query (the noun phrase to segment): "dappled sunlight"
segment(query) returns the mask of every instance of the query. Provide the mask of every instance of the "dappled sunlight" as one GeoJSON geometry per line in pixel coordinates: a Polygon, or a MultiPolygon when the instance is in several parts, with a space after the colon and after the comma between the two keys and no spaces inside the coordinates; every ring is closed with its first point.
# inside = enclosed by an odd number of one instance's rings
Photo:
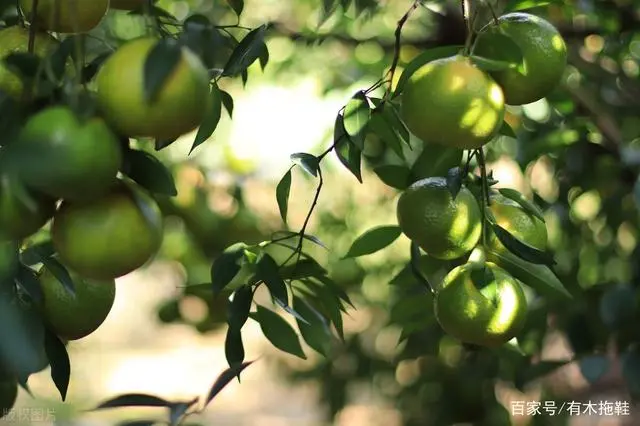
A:
{"type": "MultiPolygon", "coordinates": [[[[497,334],[503,333],[511,327],[515,318],[517,317],[520,302],[518,293],[515,287],[504,282],[498,284],[498,297],[497,306],[493,314],[490,318],[488,324],[488,329],[497,334]]],[[[519,285],[515,281],[513,285],[519,285]]]]}
{"type": "Polygon", "coordinates": [[[450,240],[455,241],[465,241],[474,240],[479,237],[481,230],[480,222],[471,222],[471,216],[478,217],[477,212],[472,212],[468,204],[460,203],[457,206],[457,214],[451,217],[447,234],[450,235],[450,240]]]}

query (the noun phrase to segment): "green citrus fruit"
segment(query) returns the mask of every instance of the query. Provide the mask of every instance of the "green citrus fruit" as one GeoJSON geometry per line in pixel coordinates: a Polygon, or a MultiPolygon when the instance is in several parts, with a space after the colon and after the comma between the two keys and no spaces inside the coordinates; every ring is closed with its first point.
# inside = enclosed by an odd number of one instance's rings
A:
{"type": "Polygon", "coordinates": [[[70,109],[60,106],[55,106],[44,110],[29,119],[20,135],[21,173],[23,179],[27,185],[52,197],[72,200],[94,198],[107,191],[117,174],[122,162],[122,153],[119,141],[103,120],[99,118],[80,120],[70,109]]]}
{"type": "Polygon", "coordinates": [[[567,62],[567,48],[562,36],[552,24],[540,17],[526,13],[516,12],[501,16],[498,20],[498,24],[492,23],[483,29],[478,37],[474,53],[495,59],[509,59],[510,52],[497,42],[494,34],[502,34],[508,36],[519,48],[523,59],[517,67],[491,73],[496,82],[501,86],[504,93],[506,103],[510,105],[520,105],[534,102],[546,96],[557,86],[564,72],[567,62]]]}
{"type": "Polygon", "coordinates": [[[108,315],[114,303],[116,290],[115,280],[98,280],[84,279],[74,272],[70,272],[74,287],[74,294],[70,293],[48,269],[44,268],[40,278],[44,298],[43,313],[46,320],[56,334],[67,340],[76,340],[87,336],[95,331],[104,321],[108,315]]]}
{"type": "Polygon", "coordinates": [[[110,0],[110,9],[129,10],[136,10],[141,8],[148,0],[110,0]]]}
{"type": "MultiPolygon", "coordinates": [[[[547,247],[547,231],[545,223],[534,215],[526,211],[516,202],[498,193],[491,196],[491,204],[490,208],[498,224],[516,238],[541,251],[545,251],[547,247]]],[[[489,239],[489,248],[497,252],[502,252],[507,250],[504,246],[498,239],[495,233],[491,232],[489,239]]]]}
{"type": "Polygon", "coordinates": [[[25,198],[21,198],[16,192],[11,179],[7,174],[0,177],[0,229],[1,237],[17,240],[21,240],[33,234],[45,225],[54,214],[56,205],[56,200],[38,193],[24,194],[25,198]]]}
{"type": "Polygon", "coordinates": [[[424,65],[411,75],[402,92],[401,114],[404,121],[411,132],[416,136],[426,142],[431,142],[461,149],[473,149],[481,147],[492,139],[501,127],[504,116],[504,106],[502,90],[490,77],[471,63],[469,59],[459,56],[453,56],[432,61],[424,65]]]}
{"type": "MultiPolygon", "coordinates": [[[[4,60],[9,55],[15,53],[24,53],[28,52],[29,31],[21,26],[13,26],[0,30],[0,59],[4,60]]],[[[0,61],[0,90],[15,98],[20,98],[24,90],[24,85],[19,75],[5,65],[3,61],[0,61]]],[[[46,33],[38,32],[34,39],[34,54],[40,57],[44,58],[54,51],[58,44],[58,41],[46,33]]]]}
{"type": "Polygon", "coordinates": [[[462,256],[473,249],[479,241],[481,234],[481,214],[476,200],[472,194],[467,188],[463,187],[454,199],[447,185],[446,179],[441,177],[432,177],[417,181],[407,188],[400,196],[397,206],[397,217],[399,225],[405,235],[423,249],[426,253],[435,258],[442,259],[454,259],[462,256]]]}
{"type": "Polygon", "coordinates": [[[0,418],[4,417],[14,406],[17,399],[18,389],[18,383],[14,380],[9,380],[5,381],[0,381],[0,418]]]}
{"type": "MultiPolygon", "coordinates": [[[[109,6],[109,0],[39,0],[37,4],[37,12],[35,22],[39,29],[63,33],[78,33],[87,32],[96,27],[101,21],[106,14],[109,6]]],[[[20,6],[23,13],[27,20],[31,20],[34,0],[20,0],[20,6]]]]}
{"type": "Polygon", "coordinates": [[[182,46],[180,59],[154,99],[147,101],[144,91],[144,69],[146,60],[157,42],[154,38],[145,37],[131,41],[122,46],[104,63],[97,77],[98,101],[103,113],[115,128],[124,135],[132,137],[150,137],[162,140],[172,140],[195,129],[202,121],[209,108],[210,102],[208,72],[196,55],[186,48],[182,46]]]}
{"type": "Polygon", "coordinates": [[[468,264],[458,266],[448,273],[435,294],[434,303],[436,318],[445,332],[463,342],[489,347],[499,346],[511,340],[520,330],[526,320],[527,304],[526,297],[519,283],[505,271],[492,263],[486,263],[484,267],[468,264]]]}
{"type": "Polygon", "coordinates": [[[52,239],[54,246],[62,261],[83,277],[94,279],[113,279],[127,274],[142,266],[154,256],[160,247],[163,237],[163,220],[161,211],[154,199],[142,189],[133,184],[125,183],[120,181],[106,195],[90,202],[75,202],[63,201],[54,217],[52,228],[52,239]]]}

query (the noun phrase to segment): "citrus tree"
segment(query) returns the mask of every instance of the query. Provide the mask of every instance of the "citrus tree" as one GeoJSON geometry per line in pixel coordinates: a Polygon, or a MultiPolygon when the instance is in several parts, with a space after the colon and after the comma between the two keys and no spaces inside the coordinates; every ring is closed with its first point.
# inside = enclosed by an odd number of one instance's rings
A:
{"type": "MultiPolygon", "coordinates": [[[[157,256],[164,239],[164,218],[177,215],[197,229],[211,270],[208,282],[192,282],[184,291],[205,299],[212,309],[226,310],[225,354],[230,367],[219,376],[203,400],[169,401],[157,395],[125,394],[106,400],[98,409],[132,406],[168,407],[170,425],[200,411],[247,366],[242,329],[249,320],[257,321],[266,339],[278,350],[306,359],[302,342],[326,358],[315,366],[326,387],[333,414],[345,405],[345,382],[368,377],[374,362],[353,336],[344,336],[343,314],[352,307],[353,286],[347,289],[317,251],[331,248],[333,242],[310,232],[311,219],[320,206],[330,155],[364,185],[367,169],[398,196],[392,207],[396,221],[382,223],[353,239],[341,259],[354,259],[380,252],[402,237],[411,242],[402,265],[385,265],[384,271],[395,270],[393,298],[383,305],[391,322],[401,328],[402,359],[429,359],[414,382],[397,397],[409,424],[510,424],[510,415],[492,390],[499,379],[519,388],[569,362],[578,362],[585,379],[595,382],[608,370],[613,358],[604,351],[614,342],[630,395],[638,395],[636,306],[635,271],[629,265],[637,217],[633,196],[635,150],[622,144],[635,137],[633,124],[624,136],[600,103],[588,97],[581,82],[582,65],[571,57],[571,41],[559,26],[579,13],[573,5],[549,1],[465,2],[455,5],[417,0],[393,6],[371,1],[302,2],[318,14],[316,29],[295,34],[270,21],[251,28],[243,24],[244,1],[217,3],[180,19],[167,11],[164,1],[14,0],[1,2],[0,64],[0,220],[2,241],[0,358],[3,410],[14,406],[18,385],[28,390],[28,377],[50,366],[52,379],[65,400],[71,368],[65,345],[97,330],[109,313],[115,297],[115,280],[142,267],[157,256]],[[178,193],[172,167],[162,162],[162,151],[180,138],[193,133],[192,152],[212,138],[224,111],[233,118],[234,94],[223,89],[226,80],[248,81],[250,65],[269,65],[269,34],[282,34],[316,44],[333,35],[348,43],[349,37],[320,31],[330,21],[337,32],[343,22],[373,19],[388,8],[401,11],[376,82],[359,90],[336,113],[332,142],[320,152],[296,152],[275,189],[273,202],[283,222],[283,229],[265,237],[249,224],[245,237],[230,232],[231,241],[220,248],[192,216],[171,201],[178,193]],[[487,164],[505,151],[525,165],[542,159],[568,171],[555,194],[527,194],[500,184],[487,164]],[[452,16],[456,10],[455,34],[442,33],[427,42],[406,41],[404,29],[423,15],[452,16]],[[301,228],[287,228],[294,172],[304,174],[317,185],[301,228]],[[553,328],[566,332],[576,356],[568,361],[540,361],[545,335],[553,328]],[[591,195],[602,205],[602,214],[577,220],[567,212],[576,199],[591,195]],[[136,31],[124,39],[106,29],[109,16],[126,13],[136,21],[136,31]],[[356,354],[360,363],[352,376],[340,377],[333,362],[344,350],[356,354]],[[593,160],[615,184],[575,172],[575,157],[593,160]],[[441,397],[425,395],[427,383],[438,383],[444,390],[441,397]],[[604,228],[618,233],[618,246],[598,234],[604,228]],[[267,288],[271,303],[258,302],[254,297],[260,288],[267,288]],[[615,273],[599,273],[598,264],[612,266],[618,260],[615,273]],[[585,240],[592,251],[574,251],[585,240]],[[407,44],[414,53],[402,55],[407,44]]],[[[625,76],[616,76],[613,105],[629,115],[634,102],[619,93],[634,89],[632,64],[625,76]]],[[[613,53],[636,66],[632,33],[626,45],[613,53]]],[[[173,321],[174,304],[162,307],[160,317],[173,321]]],[[[620,26],[597,26],[598,31],[616,33],[620,26]]],[[[381,372],[394,369],[394,361],[379,364],[381,372]]]]}

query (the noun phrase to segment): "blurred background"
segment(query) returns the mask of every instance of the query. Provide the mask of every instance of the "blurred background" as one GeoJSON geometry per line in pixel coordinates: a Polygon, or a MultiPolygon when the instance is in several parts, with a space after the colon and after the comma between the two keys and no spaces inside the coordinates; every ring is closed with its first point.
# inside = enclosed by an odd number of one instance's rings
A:
{"type": "MultiPolygon", "coordinates": [[[[280,353],[267,342],[255,321],[243,328],[248,360],[259,359],[243,373],[242,383],[232,382],[202,415],[193,417],[190,424],[284,426],[364,425],[407,426],[470,424],[483,417],[486,425],[640,425],[633,399],[640,391],[640,363],[638,321],[638,190],[635,186],[640,158],[640,85],[638,81],[640,54],[640,1],[577,1],[549,2],[531,11],[550,20],[562,31],[569,48],[570,63],[562,83],[551,96],[533,104],[508,109],[508,119],[519,139],[500,137],[488,146],[489,165],[501,186],[515,187],[543,207],[559,278],[575,297],[571,303],[534,300],[521,344],[524,354],[470,352],[443,334],[433,317],[430,295],[417,291],[419,285],[408,269],[409,243],[404,237],[382,252],[353,260],[340,260],[356,237],[373,226],[395,223],[396,190],[384,184],[377,165],[430,160],[431,154],[412,150],[403,161],[378,140],[367,139],[362,185],[332,157],[323,163],[325,183],[308,231],[330,245],[330,251],[313,251],[356,305],[344,316],[345,340],[325,359],[306,347],[307,361],[280,353]],[[554,414],[516,415],[516,408],[546,401],[592,403],[628,404],[630,415],[554,414]]],[[[160,202],[167,217],[165,243],[155,263],[118,281],[116,303],[106,322],[95,334],[69,345],[72,369],[67,403],[61,403],[47,369],[29,379],[35,399],[21,391],[16,413],[28,408],[29,417],[6,424],[110,425],[139,418],[166,418],[164,410],[121,409],[90,413],[83,411],[121,393],[149,393],[173,400],[205,395],[218,374],[227,367],[223,347],[226,328],[226,300],[214,298],[202,284],[210,280],[211,260],[236,241],[258,243],[282,228],[274,188],[290,164],[289,155],[296,152],[321,153],[331,142],[336,113],[357,90],[368,87],[382,76],[391,62],[396,22],[411,5],[411,1],[360,0],[338,11],[318,28],[323,3],[317,0],[247,0],[240,24],[250,27],[271,23],[267,38],[270,61],[264,72],[257,63],[249,71],[248,82],[221,80],[221,88],[234,96],[233,120],[225,114],[212,139],[188,155],[195,134],[186,135],[156,155],[171,165],[180,195],[160,202]]],[[[464,27],[458,2],[432,1],[419,8],[404,29],[400,66],[428,47],[464,42],[464,27]]],[[[237,18],[223,0],[161,0],[156,4],[181,20],[196,12],[212,17],[220,25],[234,24],[237,18]]],[[[122,41],[145,32],[143,19],[123,12],[111,12],[93,35],[122,41]]],[[[302,224],[314,195],[315,183],[301,173],[294,173],[288,226],[295,232],[302,224]]],[[[442,264],[423,265],[433,278],[446,273],[442,264]]],[[[241,38],[244,30],[229,29],[241,38]]],[[[508,2],[494,5],[499,12],[508,2]]]]}

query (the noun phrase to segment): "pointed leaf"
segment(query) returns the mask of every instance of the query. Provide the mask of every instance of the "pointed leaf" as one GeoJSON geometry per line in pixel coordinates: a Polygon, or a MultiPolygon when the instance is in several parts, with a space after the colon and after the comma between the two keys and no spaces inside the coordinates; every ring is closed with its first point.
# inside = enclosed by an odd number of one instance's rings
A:
{"type": "Polygon", "coordinates": [[[386,120],[392,127],[406,144],[410,146],[410,138],[411,140],[410,132],[393,103],[387,102],[384,106],[383,114],[384,114],[386,120]]]}
{"type": "Polygon", "coordinates": [[[509,137],[517,140],[517,136],[512,128],[507,121],[503,121],[502,125],[498,133],[503,136],[509,137]]]}
{"type": "Polygon", "coordinates": [[[211,270],[212,287],[215,294],[219,294],[233,279],[241,269],[240,261],[243,257],[246,244],[242,243],[237,243],[227,248],[213,263],[211,270]]]}
{"type": "Polygon", "coordinates": [[[270,57],[268,48],[265,42],[262,45],[262,50],[259,57],[259,62],[262,70],[264,71],[269,61],[269,57],[270,57]]]}
{"type": "Polygon", "coordinates": [[[293,280],[310,277],[316,277],[326,275],[327,271],[318,262],[311,258],[302,259],[294,264],[285,266],[280,269],[280,274],[283,279],[293,280]]]}
{"type": "Polygon", "coordinates": [[[255,361],[249,361],[233,367],[228,368],[222,373],[218,377],[212,386],[210,390],[206,400],[205,407],[231,382],[234,378],[239,377],[242,372],[255,361]]]}
{"type": "Polygon", "coordinates": [[[305,153],[296,153],[289,156],[293,162],[301,167],[308,173],[315,177],[319,176],[318,175],[319,165],[319,159],[311,154],[305,153]]]}
{"type": "Polygon", "coordinates": [[[306,359],[297,335],[293,329],[281,316],[270,310],[258,305],[256,315],[251,315],[259,324],[264,335],[275,347],[283,351],[303,359],[306,359]]]}
{"type": "Polygon", "coordinates": [[[126,156],[129,165],[128,176],[142,187],[153,193],[162,195],[173,196],[177,196],[177,191],[173,177],[171,173],[163,163],[150,153],[143,151],[131,149],[127,151],[126,156]]]}
{"type": "Polygon", "coordinates": [[[292,180],[291,170],[288,170],[279,182],[276,188],[276,197],[279,210],[283,222],[287,223],[288,204],[289,200],[290,192],[291,188],[292,180]]]}
{"type": "Polygon", "coordinates": [[[44,258],[42,260],[44,266],[57,279],[70,294],[75,294],[75,287],[72,279],[68,271],[56,258],[52,257],[44,258]]]}
{"type": "Polygon", "coordinates": [[[349,258],[372,254],[386,247],[395,241],[400,236],[401,232],[400,227],[396,226],[379,226],[369,230],[357,238],[353,243],[344,258],[349,258]]]}
{"type": "Polygon", "coordinates": [[[244,7],[244,0],[227,0],[227,2],[236,14],[236,15],[240,16],[242,14],[244,7]]]}
{"type": "Polygon", "coordinates": [[[231,119],[233,117],[234,103],[233,97],[227,92],[222,90],[220,90],[220,95],[222,104],[227,111],[228,114],[231,119]]]}
{"type": "Polygon", "coordinates": [[[182,51],[180,46],[174,39],[168,38],[163,38],[158,43],[153,46],[145,60],[144,69],[144,94],[145,100],[149,103],[154,102],[160,91],[169,77],[173,72],[178,64],[182,56],[182,51]]]}
{"type": "Polygon", "coordinates": [[[459,167],[455,167],[450,169],[447,173],[446,180],[447,186],[454,200],[456,198],[462,187],[462,175],[461,171],[459,167]]]}
{"type": "Polygon", "coordinates": [[[48,329],[45,332],[45,348],[47,357],[51,367],[51,376],[60,394],[62,401],[65,401],[67,393],[70,377],[70,360],[65,346],[57,335],[48,329]]]}
{"type": "Polygon", "coordinates": [[[335,121],[334,128],[334,150],[340,162],[362,183],[361,170],[361,159],[362,153],[360,149],[352,142],[350,137],[346,133],[344,126],[344,119],[342,115],[338,114],[335,121]]]}
{"type": "Polygon", "coordinates": [[[433,292],[435,289],[426,276],[422,273],[421,266],[422,255],[421,255],[419,246],[415,242],[411,242],[410,249],[410,269],[414,277],[417,281],[423,285],[428,289],[433,292]]]}
{"type": "Polygon", "coordinates": [[[30,246],[23,251],[20,256],[22,261],[25,265],[32,266],[42,262],[42,258],[46,258],[51,257],[55,254],[55,250],[53,244],[51,240],[46,240],[46,241],[30,246]]]}
{"type": "Polygon", "coordinates": [[[332,336],[327,319],[310,305],[301,298],[294,295],[293,300],[293,306],[300,314],[305,321],[297,320],[297,324],[304,341],[313,349],[326,356],[328,352],[329,344],[331,341],[332,336]]]}
{"type": "Polygon", "coordinates": [[[555,262],[552,255],[547,252],[541,251],[531,246],[515,237],[499,225],[494,222],[491,225],[493,231],[502,244],[511,252],[517,256],[528,262],[536,264],[540,264],[549,266],[553,266],[555,262]]]}
{"type": "Polygon", "coordinates": [[[279,272],[279,267],[275,260],[268,254],[264,253],[260,258],[257,264],[257,278],[265,282],[269,290],[272,297],[280,301],[283,305],[288,306],[289,303],[288,298],[288,293],[286,285],[279,272]]]}
{"type": "Polygon", "coordinates": [[[170,407],[171,402],[153,395],[134,393],[123,394],[101,403],[89,412],[104,409],[126,407],[170,407]]]}
{"type": "Polygon", "coordinates": [[[364,92],[362,91],[357,91],[345,106],[343,119],[345,132],[352,137],[359,135],[365,127],[371,117],[371,110],[369,102],[364,92]]]}
{"type": "Polygon", "coordinates": [[[170,426],[176,426],[180,424],[188,410],[194,405],[198,402],[199,398],[196,397],[190,401],[182,402],[172,402],[169,408],[170,409],[169,422],[170,426]]]}
{"type": "Polygon", "coordinates": [[[234,366],[239,364],[243,362],[245,357],[245,353],[241,329],[233,328],[229,327],[226,334],[225,341],[225,356],[229,366],[234,366]]]}
{"type": "Polygon", "coordinates": [[[482,57],[483,56],[472,55],[470,58],[473,63],[480,69],[487,72],[498,71],[502,71],[508,69],[517,67],[518,64],[507,61],[503,61],[482,57]]]}
{"type": "Polygon", "coordinates": [[[514,201],[520,205],[526,212],[538,218],[543,222],[545,222],[544,216],[540,208],[531,201],[525,198],[523,194],[513,189],[507,188],[501,188],[497,190],[501,193],[500,194],[514,201]]]}
{"type": "Polygon", "coordinates": [[[215,131],[221,118],[222,102],[221,94],[217,84],[213,83],[210,90],[211,109],[200,125],[193,144],[188,154],[190,154],[199,146],[210,138],[215,131]]]}
{"type": "Polygon", "coordinates": [[[252,302],[253,302],[253,290],[249,286],[238,288],[233,294],[233,297],[231,301],[228,305],[228,323],[230,328],[236,329],[240,330],[246,322],[248,318],[252,302]]]}
{"type": "Polygon", "coordinates": [[[20,264],[15,280],[20,286],[31,298],[37,305],[43,305],[44,297],[41,285],[36,273],[26,265],[20,264]]]}
{"type": "Polygon", "coordinates": [[[551,269],[546,266],[537,264],[530,263],[509,252],[505,251],[498,253],[491,251],[486,251],[487,260],[495,263],[506,270],[512,275],[524,284],[532,288],[541,295],[554,298],[558,297],[567,298],[573,298],[567,290],[551,269]]]}
{"type": "Polygon", "coordinates": [[[475,55],[480,56],[487,60],[492,60],[504,62],[511,64],[510,68],[519,68],[523,62],[523,54],[518,44],[509,36],[505,33],[493,31],[491,32],[484,32],[480,34],[473,53],[475,55]]]}
{"type": "MultiPolygon", "coordinates": [[[[295,237],[299,237],[299,232],[287,231],[276,231],[271,238],[276,239],[288,237],[294,238],[295,237]]],[[[325,249],[328,250],[328,248],[321,240],[314,236],[308,234],[304,234],[303,237],[304,239],[308,240],[325,249]]]]}
{"type": "Polygon", "coordinates": [[[461,164],[463,154],[462,150],[429,143],[422,143],[422,151],[411,166],[411,183],[425,178],[439,176],[446,176],[449,170],[461,164]]]}
{"type": "Polygon", "coordinates": [[[381,140],[390,148],[391,148],[398,157],[404,158],[404,154],[402,146],[404,144],[391,124],[387,121],[382,113],[376,110],[372,115],[367,127],[369,131],[376,135],[381,140]]]}
{"type": "MultiPolygon", "coordinates": [[[[231,55],[224,68],[223,75],[228,76],[234,76],[245,72],[252,63],[259,59],[263,51],[264,42],[264,38],[267,28],[265,24],[249,32],[242,40],[234,50],[231,55]]],[[[243,80],[247,80],[243,76],[243,80]]]]}

